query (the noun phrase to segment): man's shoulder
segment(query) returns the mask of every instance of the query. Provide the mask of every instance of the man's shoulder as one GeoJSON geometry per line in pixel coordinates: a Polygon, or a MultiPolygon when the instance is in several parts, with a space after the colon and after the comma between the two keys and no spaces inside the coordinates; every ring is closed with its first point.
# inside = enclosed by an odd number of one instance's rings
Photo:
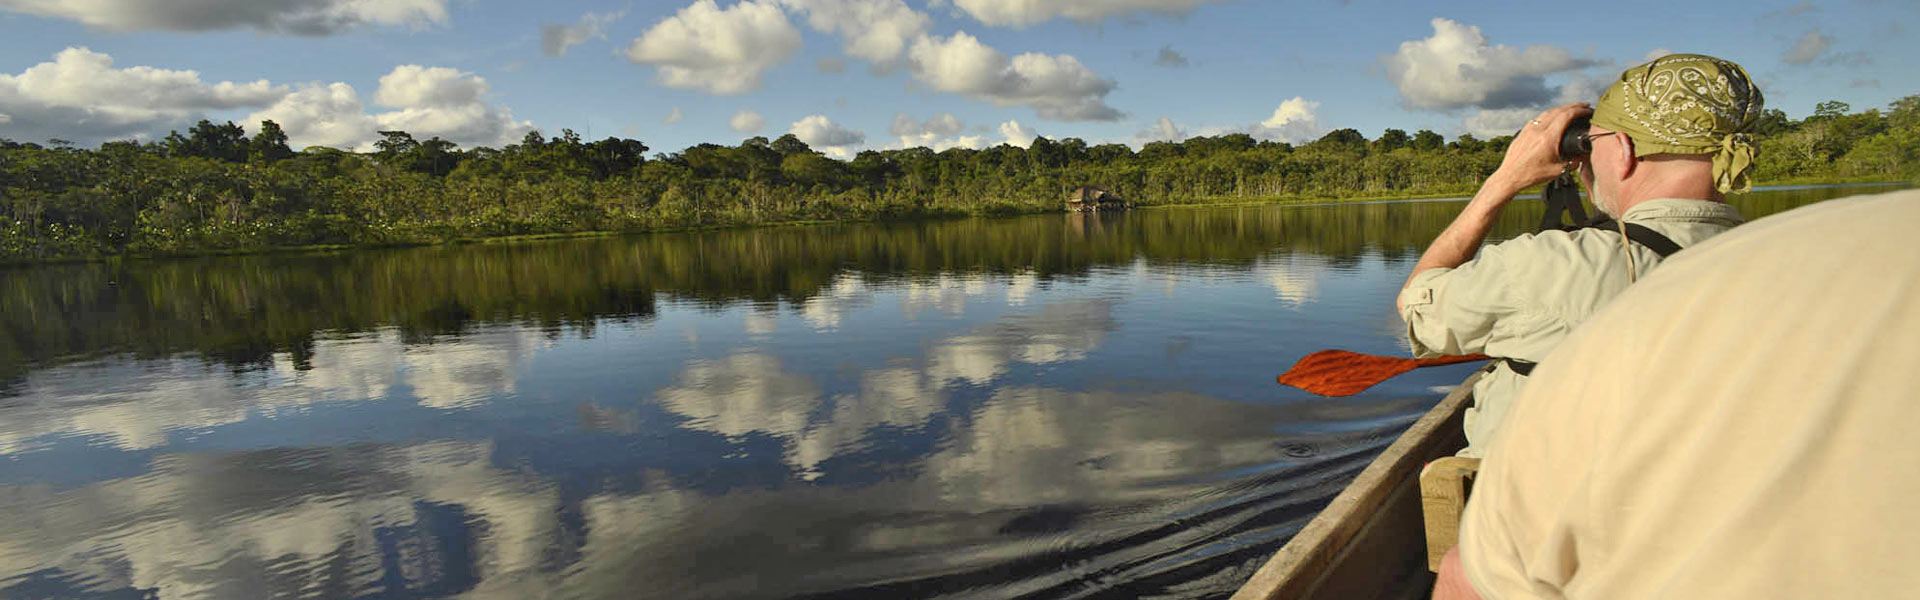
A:
{"type": "Polygon", "coordinates": [[[1508,270],[1574,270],[1600,268],[1622,243],[1622,235],[1617,231],[1595,228],[1582,228],[1573,230],[1552,230],[1521,235],[1483,249],[1481,258],[1508,270]]]}
{"type": "Polygon", "coordinates": [[[1545,255],[1562,254],[1569,252],[1589,252],[1595,250],[1605,251],[1619,244],[1622,234],[1615,230],[1593,227],[1585,227],[1571,230],[1553,230],[1523,234],[1488,247],[1498,254],[1526,255],[1541,254],[1545,255]]]}

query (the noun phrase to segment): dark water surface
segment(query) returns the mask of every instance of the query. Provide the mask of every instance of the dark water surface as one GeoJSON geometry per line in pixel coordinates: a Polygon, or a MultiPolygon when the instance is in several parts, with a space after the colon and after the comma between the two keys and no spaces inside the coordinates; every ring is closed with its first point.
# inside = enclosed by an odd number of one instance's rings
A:
{"type": "MultiPolygon", "coordinates": [[[[1271,378],[1306,352],[1333,347],[1380,353],[1405,352],[1392,297],[1421,249],[1460,209],[1455,201],[1300,207],[1246,207],[728,231],[519,244],[42,267],[0,271],[0,598],[921,598],[1212,598],[1228,594],[1470,366],[1424,370],[1337,402],[1278,387],[1271,378]]],[[[1751,217],[1874,187],[1765,191],[1736,202],[1751,217]]],[[[1538,201],[1520,201],[1495,236],[1511,236],[1537,220],[1538,201]]]]}

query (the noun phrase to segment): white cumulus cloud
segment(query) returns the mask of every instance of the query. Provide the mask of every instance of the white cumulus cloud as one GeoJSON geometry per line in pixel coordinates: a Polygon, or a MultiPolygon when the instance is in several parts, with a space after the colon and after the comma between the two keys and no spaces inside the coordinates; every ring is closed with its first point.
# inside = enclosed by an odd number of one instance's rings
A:
{"type": "Polygon", "coordinates": [[[899,138],[899,148],[927,147],[935,151],[943,151],[955,147],[978,149],[986,146],[985,138],[981,136],[962,135],[966,130],[966,125],[951,113],[941,113],[923,121],[917,121],[902,112],[896,115],[889,129],[891,133],[899,138]]]}
{"type": "Polygon", "coordinates": [[[9,115],[8,122],[0,122],[0,135],[32,140],[54,137],[89,143],[124,137],[156,137],[200,117],[204,112],[266,106],[289,94],[289,87],[262,80],[247,83],[202,81],[198,72],[139,66],[116,69],[112,56],[76,46],[59,52],[51,62],[41,62],[16,75],[0,73],[0,113],[9,115]]]}
{"type": "Polygon", "coordinates": [[[683,110],[678,106],[674,106],[669,113],[662,121],[663,124],[671,125],[680,122],[684,117],[683,110]]]}
{"type": "Polygon", "coordinates": [[[303,87],[267,109],[250,116],[246,121],[251,125],[264,120],[273,120],[285,130],[293,147],[320,146],[348,149],[356,149],[370,144],[380,123],[365,112],[365,107],[352,85],[337,82],[325,85],[316,84],[303,87]]]}
{"type": "Polygon", "coordinates": [[[1250,133],[1257,139],[1297,144],[1311,141],[1325,134],[1327,130],[1318,122],[1317,111],[1320,103],[1297,96],[1281,103],[1269,118],[1259,123],[1250,133]]]}
{"type": "Polygon", "coordinates": [[[993,26],[1026,27],[1056,18],[1066,18],[1084,22],[1095,22],[1113,17],[1142,12],[1158,13],[1165,15],[1184,15],[1201,5],[1211,2],[1222,2],[1227,0],[952,0],[955,6],[982,23],[993,26]]]}
{"type": "Polygon", "coordinates": [[[509,108],[488,103],[486,95],[491,87],[478,75],[447,68],[403,64],[381,78],[373,100],[391,111],[368,115],[354,87],[344,83],[306,86],[264,110],[247,117],[250,123],[272,119],[287,131],[291,144],[297,147],[317,145],[362,150],[369,148],[381,130],[404,130],[420,140],[438,136],[465,146],[499,146],[514,143],[533,127],[530,123],[515,120],[509,108]]]}
{"type": "Polygon", "coordinates": [[[1164,141],[1179,142],[1189,137],[1186,131],[1180,127],[1168,117],[1162,116],[1151,126],[1137,134],[1136,138],[1141,142],[1164,141]]]}
{"type": "Polygon", "coordinates": [[[613,13],[588,13],[575,25],[567,25],[550,23],[542,25],[542,48],[545,55],[553,57],[563,56],[570,47],[581,44],[593,39],[606,39],[605,27],[624,16],[625,12],[613,13]]]}
{"type": "Polygon", "coordinates": [[[1490,109],[1478,111],[1466,117],[1462,123],[1467,133],[1483,139],[1515,134],[1542,111],[1533,107],[1521,107],[1504,109],[1490,109]]]}
{"type": "Polygon", "coordinates": [[[1246,134],[1258,140],[1300,144],[1314,141],[1328,131],[1319,121],[1317,111],[1321,103],[1296,96],[1281,103],[1268,118],[1262,121],[1241,125],[1202,127],[1198,134],[1204,136],[1218,136],[1236,134],[1246,134]]]}
{"type": "Polygon", "coordinates": [[[852,147],[865,143],[866,137],[864,133],[846,128],[823,115],[811,115],[791,125],[789,132],[816,150],[821,150],[833,156],[844,158],[852,155],[852,147]]]}
{"type": "Polygon", "coordinates": [[[1070,55],[1022,54],[1011,58],[963,31],[948,37],[921,37],[908,52],[909,67],[916,81],[935,91],[959,94],[1001,106],[1024,105],[1032,107],[1042,118],[1065,121],[1112,121],[1120,119],[1124,114],[1105,103],[1105,96],[1115,88],[1114,81],[1099,76],[1070,55]]]}
{"type": "Polygon", "coordinates": [[[1024,125],[1016,120],[1010,120],[1001,124],[998,129],[1006,144],[1023,148],[1029,148],[1038,135],[1033,128],[1024,125]]]}
{"type": "Polygon", "coordinates": [[[774,66],[787,60],[801,45],[800,33],[788,20],[785,12],[771,0],[749,0],[721,10],[713,0],[698,0],[670,17],[665,18],[631,43],[625,54],[631,62],[655,66],[658,83],[670,87],[699,90],[716,95],[742,94],[760,88],[764,74],[774,66]]]}
{"type": "Polygon", "coordinates": [[[793,10],[806,13],[809,25],[816,31],[840,36],[843,43],[843,52],[849,56],[869,62],[877,71],[887,71],[897,66],[900,57],[912,41],[924,35],[932,20],[927,15],[910,7],[902,0],[779,0],[781,4],[793,10]]]}
{"type": "Polygon", "coordinates": [[[1484,139],[1515,134],[1529,121],[1545,110],[1547,106],[1578,102],[1594,102],[1604,89],[1603,82],[1583,74],[1575,74],[1560,89],[1557,97],[1550,101],[1539,105],[1497,109],[1481,109],[1467,116],[1462,124],[1466,132],[1484,139]]]}
{"type": "Polygon", "coordinates": [[[455,69],[440,67],[425,67],[418,65],[402,65],[381,78],[374,101],[388,107],[452,107],[472,104],[479,101],[489,88],[484,79],[455,69]]]}
{"type": "Polygon", "coordinates": [[[1559,92],[1545,83],[1546,76],[1594,66],[1594,61],[1574,58],[1566,49],[1550,46],[1530,46],[1523,49],[1502,45],[1490,45],[1479,28],[1436,17],[1431,22],[1434,34],[1426,39],[1403,42],[1395,54],[1385,59],[1388,77],[1397,87],[1404,103],[1412,108],[1447,111],[1469,108],[1496,109],[1541,105],[1559,92]]]}
{"type": "Polygon", "coordinates": [[[448,19],[447,0],[189,0],[167,1],[143,0],[0,0],[0,10],[76,21],[94,28],[116,31],[158,30],[167,31],[201,31],[246,28],[260,32],[315,36],[332,34],[361,24],[422,26],[447,24],[448,19]]]}
{"type": "Polygon", "coordinates": [[[729,127],[737,132],[746,133],[755,133],[764,127],[765,120],[763,116],[751,109],[743,109],[729,119],[729,127]]]}

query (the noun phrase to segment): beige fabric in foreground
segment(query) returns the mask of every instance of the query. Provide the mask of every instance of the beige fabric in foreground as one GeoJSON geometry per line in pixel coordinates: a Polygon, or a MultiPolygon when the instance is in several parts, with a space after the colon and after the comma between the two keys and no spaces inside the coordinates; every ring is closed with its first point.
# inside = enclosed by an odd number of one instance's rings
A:
{"type": "MultiPolygon", "coordinates": [[[[1435,268],[1413,277],[1400,296],[1403,317],[1415,357],[1480,353],[1535,362],[1542,360],[1568,333],[1629,286],[1628,262],[1620,233],[1609,230],[1585,229],[1572,232],[1554,231],[1526,235],[1481,249],[1475,259],[1455,268],[1435,268]]],[[[1626,222],[1641,224],[1666,236],[1688,249],[1743,222],[1737,210],[1723,203],[1678,199],[1656,199],[1637,204],[1623,216],[1626,222]]],[[[1470,446],[1461,455],[1479,457],[1485,439],[1499,422],[1525,379],[1502,364],[1475,385],[1475,405],[1466,412],[1466,430],[1470,446]]],[[[1645,276],[1663,260],[1658,254],[1634,243],[1632,249],[1639,276],[1645,276]]]]}
{"type": "Polygon", "coordinates": [[[1920,357],[1920,250],[1912,228],[1920,221],[1920,191],[1835,200],[1758,220],[1676,257],[1600,312],[1540,365],[1491,445],[1464,517],[1460,548],[1468,579],[1485,598],[1653,599],[1900,598],[1920,596],[1920,357]]]}

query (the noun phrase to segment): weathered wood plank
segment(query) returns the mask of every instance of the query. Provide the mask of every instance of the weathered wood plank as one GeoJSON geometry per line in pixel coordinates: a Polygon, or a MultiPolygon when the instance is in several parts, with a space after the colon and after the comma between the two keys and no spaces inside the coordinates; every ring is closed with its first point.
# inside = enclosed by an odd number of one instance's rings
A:
{"type": "Polygon", "coordinates": [[[1462,418],[1471,396],[1471,388],[1480,376],[1477,372],[1418,420],[1343,490],[1329,505],[1255,573],[1233,596],[1234,600],[1263,600],[1329,598],[1359,600],[1406,591],[1391,589],[1395,581],[1424,575],[1425,552],[1417,482],[1418,472],[1427,461],[1452,454],[1464,445],[1462,418]],[[1339,567],[1349,557],[1360,561],[1355,564],[1411,564],[1414,575],[1339,567]],[[1387,588],[1378,593],[1356,596],[1336,593],[1362,591],[1369,588],[1387,588]],[[1384,560],[1388,555],[1400,557],[1400,561],[1384,560]]]}
{"type": "Polygon", "coordinates": [[[1464,506],[1467,500],[1472,475],[1478,471],[1481,459],[1452,456],[1437,459],[1427,464],[1420,473],[1421,502],[1425,533],[1428,570],[1437,573],[1445,554],[1457,544],[1459,527],[1464,506]]]}

